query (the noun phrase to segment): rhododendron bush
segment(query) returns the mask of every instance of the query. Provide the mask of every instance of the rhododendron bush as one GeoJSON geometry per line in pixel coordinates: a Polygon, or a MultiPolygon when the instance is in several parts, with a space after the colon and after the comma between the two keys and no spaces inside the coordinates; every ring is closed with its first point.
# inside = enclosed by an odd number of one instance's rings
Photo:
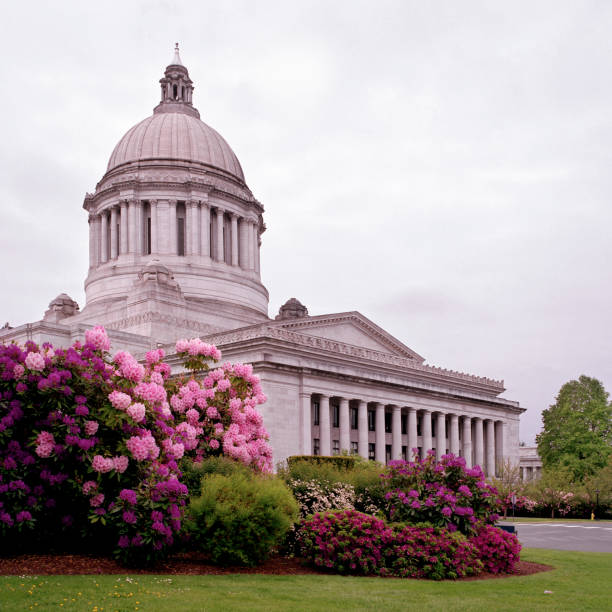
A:
{"type": "Polygon", "coordinates": [[[40,538],[52,533],[90,537],[97,532],[102,542],[112,542],[117,557],[127,562],[151,561],[165,554],[181,531],[189,491],[182,481],[182,463],[221,453],[264,473],[272,470],[272,457],[266,430],[256,406],[266,401],[250,365],[225,363],[213,369],[211,362],[221,360],[219,350],[197,339],[178,341],[176,348],[190,374],[173,380],[161,349],[148,352],[144,366],[126,351],[109,356],[110,342],[103,328],[97,327],[86,332],[84,345],[78,342],[66,350],[28,342],[25,347],[0,344],[0,534],[5,542],[28,533],[40,538]]]}
{"type": "Polygon", "coordinates": [[[417,459],[413,462],[392,461],[382,475],[387,490],[385,497],[387,502],[386,515],[390,521],[416,523],[426,522],[438,527],[443,527],[452,532],[457,530],[466,535],[473,534],[480,523],[491,524],[498,520],[501,503],[497,490],[485,482],[485,477],[479,465],[468,469],[464,459],[451,454],[443,456],[440,462],[436,462],[435,451],[430,451],[425,459],[417,459]]]}

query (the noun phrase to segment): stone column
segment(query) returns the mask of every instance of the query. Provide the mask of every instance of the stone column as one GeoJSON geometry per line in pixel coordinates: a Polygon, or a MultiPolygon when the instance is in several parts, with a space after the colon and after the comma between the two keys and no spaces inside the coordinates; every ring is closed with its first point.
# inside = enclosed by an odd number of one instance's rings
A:
{"type": "Polygon", "coordinates": [[[110,259],[117,259],[117,209],[114,205],[111,209],[110,218],[110,259]]]}
{"type": "Polygon", "coordinates": [[[242,269],[248,269],[248,225],[247,220],[241,216],[239,224],[239,264],[242,269]]]}
{"type": "Polygon", "coordinates": [[[418,445],[417,430],[417,412],[415,408],[409,406],[408,411],[408,452],[407,457],[409,461],[413,461],[415,459],[415,455],[413,453],[413,449],[417,449],[418,445]]]}
{"type": "Polygon", "coordinates": [[[238,235],[238,218],[236,214],[232,212],[231,217],[231,266],[239,266],[239,258],[238,235]]]}
{"type": "Polygon", "coordinates": [[[101,262],[104,263],[108,261],[108,211],[104,210],[100,215],[101,219],[101,262]]]}
{"type": "Polygon", "coordinates": [[[495,475],[495,442],[494,421],[489,419],[485,420],[486,446],[486,475],[490,477],[495,475]]]}
{"type": "Polygon", "coordinates": [[[247,228],[248,250],[248,269],[249,271],[254,269],[254,259],[253,254],[254,256],[253,235],[253,221],[247,218],[247,228]]]}
{"type": "Polygon", "coordinates": [[[367,460],[369,455],[368,450],[368,426],[367,403],[362,400],[358,400],[358,449],[359,455],[367,460]]]}
{"type": "Polygon", "coordinates": [[[157,240],[157,253],[162,254],[167,254],[171,252],[170,247],[171,238],[170,233],[170,221],[169,217],[170,207],[168,200],[161,199],[157,201],[156,212],[157,240]]]}
{"type": "Polygon", "coordinates": [[[312,438],[311,431],[312,433],[311,425],[312,419],[311,414],[312,406],[311,395],[308,393],[301,393],[301,399],[302,413],[301,420],[302,430],[301,451],[303,455],[312,455],[312,438]]]}
{"type": "Polygon", "coordinates": [[[224,230],[224,214],[221,209],[217,208],[217,214],[216,218],[217,222],[217,248],[216,259],[220,262],[224,262],[224,244],[223,240],[224,230]]]}
{"type": "Polygon", "coordinates": [[[157,241],[158,234],[157,211],[157,200],[150,200],[151,227],[151,254],[158,254],[158,239],[157,241]]]}
{"type": "Polygon", "coordinates": [[[459,418],[457,414],[450,414],[450,434],[449,447],[450,453],[456,456],[459,456],[460,443],[459,438],[459,418]]]}
{"type": "Polygon", "coordinates": [[[257,274],[259,271],[259,231],[258,222],[255,222],[253,226],[253,269],[257,274]]]}
{"type": "Polygon", "coordinates": [[[483,426],[483,422],[481,418],[475,417],[474,416],[473,420],[475,428],[474,434],[474,465],[478,465],[484,470],[484,461],[483,426]]]}
{"type": "Polygon", "coordinates": [[[190,230],[191,240],[191,248],[190,255],[200,255],[200,217],[198,202],[194,200],[190,200],[191,212],[191,226],[190,230]]]}
{"type": "Polygon", "coordinates": [[[169,247],[171,255],[178,255],[178,241],[177,218],[177,199],[168,200],[169,204],[169,247]]]}
{"type": "Polygon", "coordinates": [[[200,237],[201,243],[201,255],[206,258],[210,259],[210,209],[208,203],[202,200],[201,205],[200,225],[201,225],[200,237]]]}
{"type": "Polygon", "coordinates": [[[350,451],[350,433],[349,410],[349,400],[346,398],[340,398],[339,411],[340,447],[340,451],[350,451]]]}
{"type": "Polygon", "coordinates": [[[320,400],[319,426],[320,432],[320,451],[322,456],[331,456],[331,435],[330,412],[330,407],[329,396],[321,395],[320,400]]]}
{"type": "Polygon", "coordinates": [[[139,246],[140,242],[138,239],[140,224],[139,226],[136,205],[136,200],[131,198],[128,202],[128,252],[133,254],[137,253],[139,256],[142,252],[142,250],[139,246]]]}
{"type": "Polygon", "coordinates": [[[128,251],[128,217],[127,200],[121,200],[120,205],[120,254],[126,254],[128,251]]]}
{"type": "Polygon", "coordinates": [[[462,439],[463,445],[463,456],[466,462],[466,467],[471,468],[473,464],[472,457],[472,440],[471,417],[464,416],[462,421],[463,431],[462,439]]]}
{"type": "Polygon", "coordinates": [[[96,267],[100,264],[101,260],[101,227],[102,221],[100,215],[94,215],[94,262],[96,267]]]}
{"type": "Polygon", "coordinates": [[[497,421],[495,424],[495,449],[496,471],[496,475],[498,475],[499,469],[502,465],[504,461],[504,451],[505,423],[502,421],[497,421]]]}
{"type": "Polygon", "coordinates": [[[402,448],[401,439],[401,408],[398,406],[392,406],[392,454],[391,456],[393,460],[397,460],[401,459],[401,452],[402,448]]]}
{"type": "Polygon", "coordinates": [[[384,464],[386,461],[385,446],[385,406],[380,403],[375,403],[375,460],[384,464]]]}
{"type": "Polygon", "coordinates": [[[95,257],[95,233],[96,229],[95,224],[95,218],[91,213],[88,217],[89,237],[89,268],[93,268],[96,264],[95,257]]]}
{"type": "Polygon", "coordinates": [[[438,412],[436,422],[436,459],[438,462],[441,461],[442,456],[446,453],[446,425],[445,420],[446,416],[444,413],[438,412]]]}
{"type": "Polygon", "coordinates": [[[430,410],[423,410],[421,414],[422,430],[422,448],[421,457],[424,458],[427,456],[427,452],[432,449],[432,427],[431,420],[432,416],[430,410]]]}

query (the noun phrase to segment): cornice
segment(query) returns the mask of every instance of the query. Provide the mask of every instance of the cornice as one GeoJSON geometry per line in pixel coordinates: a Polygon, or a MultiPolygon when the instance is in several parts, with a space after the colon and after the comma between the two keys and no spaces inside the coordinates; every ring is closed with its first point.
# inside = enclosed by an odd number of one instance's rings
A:
{"type": "Polygon", "coordinates": [[[145,323],[155,322],[156,323],[163,323],[184,329],[208,334],[217,332],[221,329],[220,327],[198,322],[191,319],[181,318],[153,311],[148,312],[123,318],[109,323],[104,326],[109,329],[114,330],[118,330],[139,325],[145,323]]]}

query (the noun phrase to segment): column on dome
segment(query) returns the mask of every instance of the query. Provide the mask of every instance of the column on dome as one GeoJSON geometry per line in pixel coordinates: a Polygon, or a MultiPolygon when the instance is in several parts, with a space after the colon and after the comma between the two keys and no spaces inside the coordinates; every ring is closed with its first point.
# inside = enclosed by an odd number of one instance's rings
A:
{"type": "Polygon", "coordinates": [[[106,263],[108,260],[108,211],[105,210],[101,212],[100,216],[101,220],[101,263],[106,263]]]}
{"type": "Polygon", "coordinates": [[[253,234],[253,222],[251,219],[247,219],[247,229],[248,251],[248,270],[250,271],[254,269],[254,257],[253,234]]]}
{"type": "Polygon", "coordinates": [[[485,471],[486,475],[490,477],[495,475],[495,442],[494,421],[488,418],[485,422],[485,429],[486,441],[485,445],[486,451],[486,469],[485,471]]]}
{"type": "Polygon", "coordinates": [[[151,254],[158,254],[158,230],[157,207],[157,200],[150,200],[149,204],[150,204],[151,231],[151,241],[150,250],[151,254]]]}
{"type": "Polygon", "coordinates": [[[386,463],[385,444],[385,406],[381,403],[375,403],[375,460],[382,463],[386,463]]]}
{"type": "Polygon", "coordinates": [[[232,249],[231,256],[231,266],[239,266],[239,255],[238,232],[238,218],[237,214],[233,213],[231,215],[231,245],[232,249]]]}
{"type": "Polygon", "coordinates": [[[422,410],[421,414],[422,424],[422,443],[421,458],[423,459],[427,456],[427,452],[432,449],[432,424],[431,420],[432,416],[430,410],[422,410]]]}
{"type": "Polygon", "coordinates": [[[350,434],[349,411],[349,400],[341,396],[339,406],[339,417],[340,451],[350,451],[350,434]]]}
{"type": "Polygon", "coordinates": [[[121,255],[127,254],[128,250],[128,205],[126,200],[121,200],[120,205],[120,247],[119,251],[121,255]]]}
{"type": "Polygon", "coordinates": [[[259,229],[258,224],[256,221],[253,225],[253,269],[257,274],[259,271],[259,229]]]}
{"type": "Polygon", "coordinates": [[[89,236],[89,268],[93,268],[96,264],[96,253],[95,248],[96,244],[95,239],[96,224],[94,215],[89,214],[88,218],[89,236]]]}
{"type": "Polygon", "coordinates": [[[446,452],[446,416],[443,412],[438,412],[436,420],[436,460],[440,461],[442,457],[446,452]]]}
{"type": "Polygon", "coordinates": [[[110,259],[116,259],[117,255],[117,208],[112,205],[110,213],[110,259]]]}
{"type": "Polygon", "coordinates": [[[128,206],[127,212],[128,220],[128,252],[132,254],[136,253],[141,254],[142,250],[138,248],[139,222],[137,213],[136,200],[130,198],[127,202],[128,206]]]}
{"type": "Polygon", "coordinates": [[[466,467],[471,468],[473,464],[472,453],[472,430],[471,417],[465,416],[462,419],[462,436],[463,456],[466,462],[466,467]]]}
{"type": "Polygon", "coordinates": [[[255,264],[255,268],[258,276],[260,273],[260,258],[261,238],[261,234],[259,233],[259,229],[257,228],[256,238],[255,241],[256,245],[255,264]]]}
{"type": "Polygon", "coordinates": [[[190,203],[191,210],[190,229],[189,233],[191,236],[191,244],[190,255],[199,255],[200,251],[200,213],[198,203],[196,200],[191,200],[190,203]]]}
{"type": "Polygon", "coordinates": [[[178,238],[177,215],[177,199],[169,199],[169,213],[168,211],[169,218],[169,247],[171,255],[178,255],[178,238]]]}
{"type": "Polygon", "coordinates": [[[248,269],[248,224],[246,218],[242,217],[239,220],[239,264],[242,269],[248,269]]]}
{"type": "Polygon", "coordinates": [[[457,414],[451,414],[450,417],[449,449],[452,455],[459,456],[460,445],[459,440],[459,418],[457,414]]]}
{"type": "Polygon", "coordinates": [[[320,412],[319,416],[320,434],[320,452],[322,456],[331,456],[331,435],[330,412],[330,407],[329,396],[324,395],[320,395],[320,412]]]}
{"type": "Polygon", "coordinates": [[[217,207],[216,220],[217,225],[216,232],[216,260],[221,263],[224,262],[224,211],[217,207]]]}
{"type": "Polygon", "coordinates": [[[210,258],[210,208],[208,202],[204,201],[201,201],[200,230],[200,241],[201,255],[206,258],[210,258]]]}
{"type": "Polygon", "coordinates": [[[393,405],[392,408],[392,459],[397,460],[401,459],[402,444],[401,443],[401,407],[393,405]]]}
{"type": "Polygon", "coordinates": [[[495,445],[496,475],[500,476],[499,472],[502,465],[504,461],[504,449],[505,427],[505,423],[502,421],[495,421],[495,445]]]}
{"type": "Polygon", "coordinates": [[[478,417],[473,417],[474,429],[474,465],[478,465],[484,470],[484,456],[483,423],[482,419],[478,417]]]}
{"type": "Polygon", "coordinates": [[[367,403],[363,400],[358,400],[358,452],[361,457],[368,460],[368,426],[367,403]]]}
{"type": "Polygon", "coordinates": [[[408,460],[414,460],[415,456],[412,450],[418,448],[417,428],[417,413],[416,408],[412,407],[408,407],[408,443],[407,456],[408,460]]]}
{"type": "Polygon", "coordinates": [[[171,243],[170,228],[170,205],[168,200],[162,199],[157,201],[156,209],[157,243],[157,253],[162,254],[167,254],[171,252],[170,243],[171,243]]]}
{"type": "Polygon", "coordinates": [[[301,401],[301,408],[302,406],[301,415],[301,451],[303,455],[312,455],[312,449],[311,417],[312,399],[310,393],[300,393],[301,401]]]}

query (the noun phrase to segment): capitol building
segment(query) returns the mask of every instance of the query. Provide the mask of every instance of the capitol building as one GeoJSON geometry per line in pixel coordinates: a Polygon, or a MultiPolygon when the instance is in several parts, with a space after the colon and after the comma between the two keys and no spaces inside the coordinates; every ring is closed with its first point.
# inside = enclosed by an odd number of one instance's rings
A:
{"type": "Polygon", "coordinates": [[[504,382],[427,365],[423,357],[357,311],[312,316],[296,298],[289,299],[275,316],[268,316],[268,292],[260,278],[260,250],[265,230],[264,208],[248,187],[239,160],[223,137],[203,121],[193,103],[194,85],[177,49],[160,82],[160,98],[151,115],[128,130],[111,153],[104,175],[83,203],[89,226],[89,268],[85,284],[86,301],[82,309],[66,294],[58,295],[38,322],[0,330],[0,342],[48,341],[65,346],[83,337],[85,330],[98,323],[107,327],[114,349],[128,350],[137,356],[163,345],[175,370],[180,367],[172,348],[176,339],[197,336],[221,349],[224,360],[249,362],[260,377],[268,400],[261,408],[277,462],[296,454],[332,454],[347,451],[380,461],[410,457],[410,449],[434,449],[438,456],[450,452],[464,456],[469,465],[480,465],[491,476],[502,459],[519,462],[519,418],[524,409],[516,402],[501,397],[504,382]]]}

